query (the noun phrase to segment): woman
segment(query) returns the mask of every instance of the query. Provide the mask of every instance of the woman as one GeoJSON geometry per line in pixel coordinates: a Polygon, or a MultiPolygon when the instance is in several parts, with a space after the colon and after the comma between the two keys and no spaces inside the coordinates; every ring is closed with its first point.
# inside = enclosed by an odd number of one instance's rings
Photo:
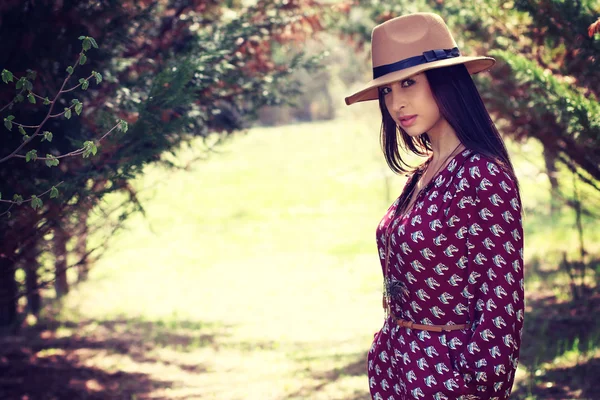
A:
{"type": "Polygon", "coordinates": [[[462,57],[443,19],[433,13],[418,13],[393,19],[374,28],[372,35],[373,80],[362,90],[345,99],[347,104],[378,99],[382,115],[382,145],[388,165],[397,173],[410,172],[399,151],[399,145],[418,155],[430,155],[426,162],[412,172],[400,196],[390,207],[377,228],[377,243],[384,275],[384,325],[375,337],[368,355],[368,374],[372,399],[509,399],[518,361],[524,312],[523,263],[523,233],[518,182],[503,142],[488,114],[470,75],[490,68],[496,61],[490,57],[462,57]]]}

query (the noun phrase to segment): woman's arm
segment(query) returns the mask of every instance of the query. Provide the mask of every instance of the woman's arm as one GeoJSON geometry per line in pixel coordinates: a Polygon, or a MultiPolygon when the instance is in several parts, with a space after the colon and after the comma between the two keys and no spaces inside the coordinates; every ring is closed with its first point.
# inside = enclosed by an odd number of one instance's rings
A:
{"type": "Polygon", "coordinates": [[[510,392],[518,362],[524,313],[523,246],[523,230],[521,218],[521,205],[518,199],[515,182],[495,163],[483,157],[478,160],[467,162],[463,176],[469,187],[465,190],[471,197],[465,207],[469,218],[467,239],[469,278],[471,298],[471,317],[474,327],[472,338],[460,356],[459,363],[463,372],[471,375],[471,384],[476,386],[479,392],[503,396],[510,392]]]}

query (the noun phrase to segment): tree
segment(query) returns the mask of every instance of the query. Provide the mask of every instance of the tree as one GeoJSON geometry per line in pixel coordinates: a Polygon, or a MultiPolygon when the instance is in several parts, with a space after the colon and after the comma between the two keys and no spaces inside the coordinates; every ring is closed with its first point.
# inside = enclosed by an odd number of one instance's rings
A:
{"type": "MultiPolygon", "coordinates": [[[[129,195],[124,207],[107,211],[106,224],[116,220],[115,229],[133,212],[144,212],[129,181],[139,175],[146,164],[159,162],[172,167],[178,167],[162,155],[166,152],[173,152],[182,145],[216,132],[224,136],[245,126],[262,105],[282,103],[299,92],[299,88],[288,77],[296,68],[314,68],[317,59],[304,59],[300,53],[289,64],[279,65],[271,60],[274,49],[300,41],[320,28],[316,3],[312,1],[259,1],[255,6],[245,7],[238,0],[225,4],[215,1],[108,1],[104,2],[67,0],[59,4],[44,1],[33,4],[14,2],[0,4],[0,67],[22,76],[28,68],[38,69],[38,78],[32,85],[35,93],[56,92],[61,62],[71,56],[78,36],[94,36],[100,48],[98,54],[81,68],[100,71],[106,83],[98,88],[90,87],[80,101],[85,104],[80,118],[53,120],[48,129],[55,134],[52,142],[44,142],[41,154],[64,154],[74,147],[79,148],[99,131],[108,131],[111,118],[115,115],[130,124],[129,130],[107,138],[97,149],[97,155],[91,159],[75,158],[62,161],[57,169],[11,159],[0,165],[0,190],[8,199],[17,193],[32,194],[63,180],[58,199],[42,203],[36,213],[23,207],[13,209],[11,219],[0,219],[0,327],[18,324],[16,299],[25,293],[27,286],[15,280],[15,270],[22,267],[30,274],[42,271],[34,256],[25,256],[26,248],[52,252],[58,261],[53,276],[59,278],[58,293],[69,289],[64,279],[66,243],[73,239],[74,232],[88,232],[81,223],[106,194],[119,191],[129,195]],[[44,237],[49,234],[55,238],[51,249],[44,237]]],[[[10,111],[17,121],[40,120],[43,110],[41,102],[10,111]]],[[[17,148],[21,139],[15,134],[6,135],[6,148],[17,148]]],[[[87,261],[95,249],[87,249],[79,240],[81,259],[76,264],[87,261]]],[[[10,103],[13,95],[4,91],[0,93],[0,104],[10,103]]],[[[67,105],[74,100],[65,94],[62,101],[67,105]]],[[[28,276],[28,283],[39,280],[28,276]]]]}

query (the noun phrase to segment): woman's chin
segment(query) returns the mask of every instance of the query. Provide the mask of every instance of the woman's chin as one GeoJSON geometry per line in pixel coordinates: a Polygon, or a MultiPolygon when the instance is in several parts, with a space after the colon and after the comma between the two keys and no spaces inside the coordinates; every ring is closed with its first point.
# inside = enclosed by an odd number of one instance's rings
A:
{"type": "Polygon", "coordinates": [[[396,126],[407,134],[411,137],[413,138],[417,138],[424,133],[425,133],[422,128],[420,128],[416,125],[407,127],[403,127],[401,124],[397,123],[396,126]]]}

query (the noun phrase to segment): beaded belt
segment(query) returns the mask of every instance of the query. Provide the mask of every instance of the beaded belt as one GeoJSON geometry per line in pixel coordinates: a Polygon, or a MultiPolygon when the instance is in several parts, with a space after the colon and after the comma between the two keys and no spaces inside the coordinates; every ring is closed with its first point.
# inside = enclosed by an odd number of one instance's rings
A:
{"type": "Polygon", "coordinates": [[[431,331],[438,332],[447,331],[451,331],[467,329],[470,327],[470,323],[464,324],[436,325],[432,325],[418,324],[411,321],[406,320],[395,317],[391,311],[386,306],[385,299],[384,297],[383,302],[384,309],[387,309],[388,313],[395,321],[398,326],[401,327],[412,329],[431,331]]]}

